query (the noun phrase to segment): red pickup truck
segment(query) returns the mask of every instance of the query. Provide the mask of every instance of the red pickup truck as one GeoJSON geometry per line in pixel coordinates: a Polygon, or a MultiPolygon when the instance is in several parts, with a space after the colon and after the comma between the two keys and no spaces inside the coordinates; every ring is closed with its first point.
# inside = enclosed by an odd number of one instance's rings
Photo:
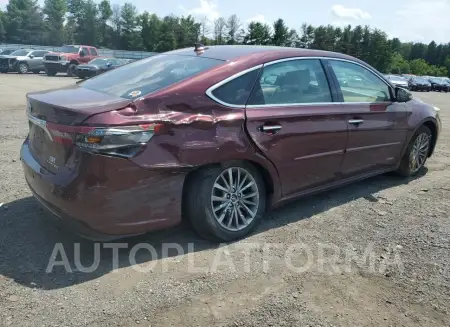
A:
{"type": "Polygon", "coordinates": [[[65,45],[61,47],[60,52],[55,52],[49,53],[44,56],[44,64],[45,70],[48,76],[53,76],[59,73],[67,73],[68,76],[76,76],[76,66],[83,63],[86,63],[95,58],[98,57],[98,52],[96,48],[91,46],[81,45],[65,45]]]}

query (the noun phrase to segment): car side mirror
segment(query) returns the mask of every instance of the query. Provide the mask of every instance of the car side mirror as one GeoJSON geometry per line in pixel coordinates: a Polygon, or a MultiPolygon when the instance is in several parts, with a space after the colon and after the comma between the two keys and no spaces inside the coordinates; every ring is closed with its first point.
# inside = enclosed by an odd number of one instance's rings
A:
{"type": "Polygon", "coordinates": [[[34,55],[30,54],[29,57],[31,59],[35,58],[34,57],[34,55]]]}
{"type": "Polygon", "coordinates": [[[405,89],[400,87],[396,87],[395,90],[396,100],[399,102],[407,102],[411,100],[412,99],[412,95],[409,91],[405,89]]]}

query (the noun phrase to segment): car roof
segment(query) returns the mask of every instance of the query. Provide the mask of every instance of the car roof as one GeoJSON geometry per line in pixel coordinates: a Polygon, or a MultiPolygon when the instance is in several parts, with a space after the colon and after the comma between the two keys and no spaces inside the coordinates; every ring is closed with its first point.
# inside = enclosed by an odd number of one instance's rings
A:
{"type": "Polygon", "coordinates": [[[206,47],[203,53],[196,54],[193,47],[166,52],[166,54],[172,54],[192,56],[198,55],[204,57],[227,61],[231,61],[238,58],[247,57],[283,58],[294,57],[329,57],[345,59],[360,62],[360,60],[356,58],[343,54],[329,51],[285,47],[269,46],[241,45],[219,45],[215,46],[210,46],[206,47]]]}

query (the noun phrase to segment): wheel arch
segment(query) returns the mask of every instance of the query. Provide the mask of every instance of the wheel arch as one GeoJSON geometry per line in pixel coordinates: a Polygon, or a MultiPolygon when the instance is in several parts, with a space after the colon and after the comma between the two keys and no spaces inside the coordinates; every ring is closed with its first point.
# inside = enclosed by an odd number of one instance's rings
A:
{"type": "MultiPolygon", "coordinates": [[[[429,128],[432,134],[432,138],[429,150],[428,157],[431,157],[434,152],[435,147],[437,142],[438,132],[437,122],[431,119],[429,119],[425,121],[420,125],[423,126],[425,126],[429,128]]],[[[420,127],[420,126],[418,127],[419,129],[420,127]]]]}
{"type": "Polygon", "coordinates": [[[79,64],[79,62],[75,59],[71,59],[69,63],[70,64],[80,65],[79,64]]]}
{"type": "Polygon", "coordinates": [[[266,189],[266,197],[269,204],[265,208],[270,208],[271,203],[277,199],[279,190],[277,186],[278,180],[278,175],[274,176],[273,172],[271,173],[269,168],[264,165],[257,160],[247,159],[231,159],[224,162],[216,162],[198,166],[187,174],[184,181],[183,185],[182,194],[182,207],[184,208],[186,196],[190,186],[194,181],[196,174],[201,170],[211,167],[221,167],[224,163],[233,162],[245,162],[253,165],[260,174],[264,182],[266,189]]]}

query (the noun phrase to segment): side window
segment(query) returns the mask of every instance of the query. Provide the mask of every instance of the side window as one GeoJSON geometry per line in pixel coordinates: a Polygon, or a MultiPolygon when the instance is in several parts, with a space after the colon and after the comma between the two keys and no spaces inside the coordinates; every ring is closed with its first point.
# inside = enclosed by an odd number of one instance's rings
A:
{"type": "Polygon", "coordinates": [[[332,102],[331,94],[327,79],[320,61],[316,59],[301,59],[297,60],[291,60],[273,64],[265,65],[259,81],[256,86],[251,98],[248,103],[250,105],[278,105],[308,103],[319,103],[332,102]]]}
{"type": "Polygon", "coordinates": [[[34,56],[39,58],[44,56],[44,55],[48,53],[48,51],[42,50],[37,50],[39,51],[35,51],[32,53],[34,56]]]}
{"type": "Polygon", "coordinates": [[[96,56],[98,55],[96,49],[94,48],[90,48],[90,51],[91,55],[96,56]]]}
{"type": "Polygon", "coordinates": [[[390,87],[381,79],[369,70],[357,64],[344,61],[330,60],[330,64],[336,74],[343,96],[345,102],[382,102],[391,101],[390,87]]]}
{"type": "Polygon", "coordinates": [[[235,105],[244,105],[246,104],[251,92],[257,78],[260,70],[256,69],[243,75],[236,78],[224,84],[212,91],[212,95],[219,100],[228,104],[235,105]]]}
{"type": "Polygon", "coordinates": [[[84,47],[82,47],[81,52],[84,53],[84,56],[89,56],[90,55],[88,49],[84,47]]]}

